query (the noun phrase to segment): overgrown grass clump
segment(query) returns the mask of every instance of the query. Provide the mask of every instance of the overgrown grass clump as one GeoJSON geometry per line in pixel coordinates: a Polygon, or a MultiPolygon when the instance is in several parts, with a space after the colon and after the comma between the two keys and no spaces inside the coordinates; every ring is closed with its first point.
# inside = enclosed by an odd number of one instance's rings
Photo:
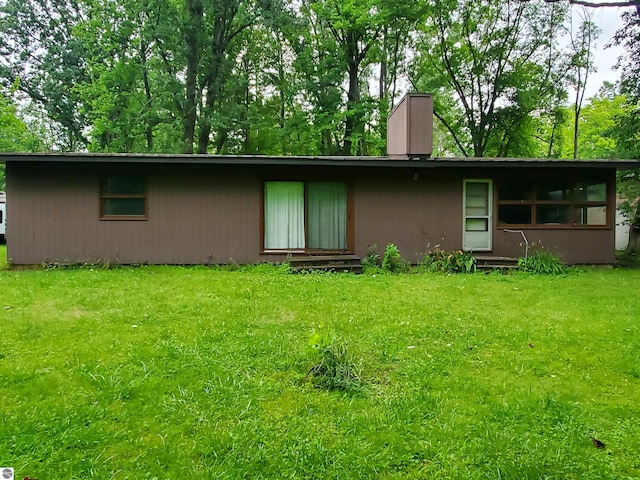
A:
{"type": "Polygon", "coordinates": [[[16,468],[16,478],[61,479],[219,478],[548,479],[618,479],[640,477],[640,324],[639,270],[582,271],[571,276],[489,275],[287,275],[269,265],[237,270],[143,266],[137,268],[18,271],[0,271],[0,465],[16,468]],[[321,324],[325,340],[309,345],[321,324]],[[597,449],[591,436],[605,444],[597,449]]]}
{"type": "Polygon", "coordinates": [[[318,361],[313,365],[309,371],[309,375],[313,384],[318,387],[330,390],[337,390],[349,392],[358,392],[362,390],[363,386],[363,381],[361,377],[361,369],[357,362],[353,357],[346,344],[338,341],[327,344],[316,346],[318,354],[318,361]]]}

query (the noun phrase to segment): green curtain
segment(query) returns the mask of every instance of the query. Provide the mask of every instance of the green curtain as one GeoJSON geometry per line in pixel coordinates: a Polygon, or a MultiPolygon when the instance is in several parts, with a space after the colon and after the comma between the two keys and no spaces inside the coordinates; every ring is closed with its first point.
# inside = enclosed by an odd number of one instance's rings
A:
{"type": "Polygon", "coordinates": [[[308,248],[315,249],[347,249],[347,243],[347,205],[346,184],[337,182],[311,182],[307,184],[308,206],[308,216],[307,220],[308,236],[308,248]]]}

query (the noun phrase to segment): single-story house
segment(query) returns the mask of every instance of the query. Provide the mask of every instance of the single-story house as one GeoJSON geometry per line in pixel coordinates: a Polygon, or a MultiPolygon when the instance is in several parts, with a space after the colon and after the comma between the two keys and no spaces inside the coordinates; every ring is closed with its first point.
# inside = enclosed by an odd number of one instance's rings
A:
{"type": "Polygon", "coordinates": [[[0,162],[6,163],[7,195],[10,201],[7,219],[8,260],[13,264],[97,262],[189,264],[252,263],[283,260],[290,254],[354,254],[364,258],[370,245],[396,244],[403,256],[416,263],[428,249],[463,250],[507,257],[523,256],[523,238],[559,253],[567,263],[606,264],[614,262],[615,240],[615,169],[640,167],[639,161],[580,161],[514,158],[431,158],[432,98],[428,95],[407,95],[389,116],[388,157],[244,156],[144,154],[48,153],[36,154],[0,154],[0,162]]]}

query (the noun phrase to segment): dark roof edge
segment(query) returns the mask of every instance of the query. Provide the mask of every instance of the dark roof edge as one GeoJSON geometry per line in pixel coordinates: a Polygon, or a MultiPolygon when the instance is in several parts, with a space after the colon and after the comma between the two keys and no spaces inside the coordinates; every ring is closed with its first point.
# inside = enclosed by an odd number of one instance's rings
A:
{"type": "Polygon", "coordinates": [[[358,156],[283,156],[249,155],[200,155],[178,154],[84,153],[8,153],[0,152],[0,164],[8,161],[57,163],[61,162],[124,163],[190,164],[235,165],[287,165],[351,167],[356,166],[394,168],[412,168],[423,169],[443,167],[488,167],[492,166],[511,167],[584,167],[591,168],[614,167],[620,169],[640,168],[640,160],[626,159],[608,159],[586,160],[521,158],[489,157],[443,157],[426,158],[358,156]]]}

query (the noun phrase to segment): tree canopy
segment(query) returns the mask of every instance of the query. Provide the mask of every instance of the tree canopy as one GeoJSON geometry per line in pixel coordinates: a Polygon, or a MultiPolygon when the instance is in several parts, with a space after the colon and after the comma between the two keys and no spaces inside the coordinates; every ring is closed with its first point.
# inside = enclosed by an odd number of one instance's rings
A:
{"type": "MultiPolygon", "coordinates": [[[[19,115],[16,107],[2,91],[0,91],[0,152],[29,152],[41,150],[44,146],[42,139],[33,130],[33,126],[29,126],[19,115]]],[[[4,191],[6,187],[5,182],[5,166],[0,163],[0,191],[4,191]]]]}
{"type": "MultiPolygon", "coordinates": [[[[0,0],[0,83],[15,94],[10,101],[33,101],[55,134],[55,148],[70,151],[280,154],[381,154],[385,152],[386,116],[401,94],[410,89],[435,93],[439,153],[447,155],[504,156],[558,156],[568,144],[560,125],[567,120],[568,91],[572,88],[584,93],[584,76],[589,74],[592,25],[585,22],[571,49],[560,41],[568,26],[569,1],[523,2],[519,0],[423,0],[401,3],[384,0],[301,0],[297,2],[275,0],[0,0]]],[[[624,47],[630,60],[622,65],[622,90],[631,102],[638,89],[638,15],[629,10],[614,42],[624,47]]],[[[573,105],[576,154],[580,154],[578,128],[586,128],[580,106],[573,105]]]]}

